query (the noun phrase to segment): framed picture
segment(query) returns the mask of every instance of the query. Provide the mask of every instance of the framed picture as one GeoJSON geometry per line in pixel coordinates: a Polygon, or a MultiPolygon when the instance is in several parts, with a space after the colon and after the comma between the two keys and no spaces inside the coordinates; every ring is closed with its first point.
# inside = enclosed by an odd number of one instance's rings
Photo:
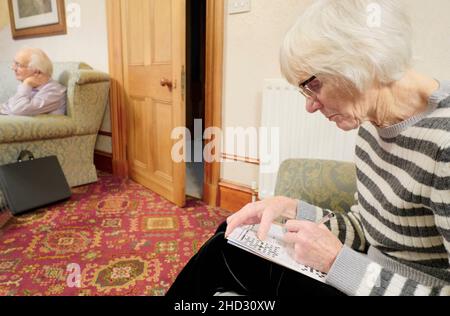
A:
{"type": "Polygon", "coordinates": [[[10,16],[12,35],[14,39],[21,39],[25,38],[45,36],[66,34],[67,32],[64,0],[8,0],[10,16]]]}

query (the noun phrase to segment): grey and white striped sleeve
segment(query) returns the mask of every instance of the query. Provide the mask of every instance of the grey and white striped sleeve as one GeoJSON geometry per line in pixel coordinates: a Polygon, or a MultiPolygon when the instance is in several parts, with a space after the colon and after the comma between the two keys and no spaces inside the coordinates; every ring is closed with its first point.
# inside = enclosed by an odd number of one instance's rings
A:
{"type": "Polygon", "coordinates": [[[331,269],[327,277],[326,283],[348,295],[355,296],[450,296],[450,284],[446,286],[431,288],[395,273],[370,260],[368,257],[356,252],[348,247],[344,247],[331,269]]]}
{"type": "MultiPolygon", "coordinates": [[[[390,271],[377,263],[347,247],[343,248],[327,277],[327,283],[336,288],[349,295],[368,296],[450,296],[450,284],[438,287],[429,287],[390,271]]],[[[431,195],[432,205],[436,225],[444,240],[450,267],[450,145],[444,148],[439,156],[435,172],[435,178],[431,195]]]]}

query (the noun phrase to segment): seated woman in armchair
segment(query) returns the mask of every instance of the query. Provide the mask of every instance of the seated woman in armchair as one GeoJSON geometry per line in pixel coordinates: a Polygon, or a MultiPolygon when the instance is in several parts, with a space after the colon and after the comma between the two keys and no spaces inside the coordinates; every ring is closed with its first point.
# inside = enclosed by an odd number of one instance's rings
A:
{"type": "Polygon", "coordinates": [[[18,81],[20,81],[16,94],[9,99],[5,104],[0,104],[0,115],[27,116],[34,116],[44,114],[64,115],[66,111],[66,88],[52,79],[53,69],[52,63],[48,57],[42,50],[34,48],[27,48],[20,50],[16,55],[12,67],[18,81]]]}

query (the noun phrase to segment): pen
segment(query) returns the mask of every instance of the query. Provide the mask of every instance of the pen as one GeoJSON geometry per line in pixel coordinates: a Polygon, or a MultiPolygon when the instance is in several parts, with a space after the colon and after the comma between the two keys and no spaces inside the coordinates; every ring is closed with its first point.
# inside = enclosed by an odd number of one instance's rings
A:
{"type": "Polygon", "coordinates": [[[319,221],[318,225],[322,225],[327,223],[329,221],[335,217],[335,214],[333,213],[331,213],[329,214],[324,217],[319,221]]]}

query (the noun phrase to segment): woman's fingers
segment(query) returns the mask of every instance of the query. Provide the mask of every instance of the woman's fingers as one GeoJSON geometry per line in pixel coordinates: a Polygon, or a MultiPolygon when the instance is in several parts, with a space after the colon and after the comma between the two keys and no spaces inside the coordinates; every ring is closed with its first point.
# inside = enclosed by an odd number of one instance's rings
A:
{"type": "Polygon", "coordinates": [[[253,203],[246,206],[240,211],[236,213],[228,218],[227,223],[228,225],[225,234],[226,239],[236,228],[246,223],[251,219],[257,217],[258,213],[261,211],[260,208],[260,204],[258,203],[253,203]]]}
{"type": "Polygon", "coordinates": [[[315,224],[310,222],[295,220],[288,220],[290,221],[286,222],[285,227],[288,232],[292,232],[296,233],[302,230],[308,229],[307,228],[310,226],[315,224]]]}
{"type": "Polygon", "coordinates": [[[284,235],[283,240],[286,243],[291,244],[295,244],[295,243],[297,239],[297,233],[296,233],[289,232],[284,235]]]}
{"type": "Polygon", "coordinates": [[[267,235],[273,222],[274,218],[274,213],[271,209],[267,208],[266,208],[263,213],[258,231],[258,238],[263,241],[265,241],[267,237],[267,235]]]}
{"type": "Polygon", "coordinates": [[[277,197],[279,198],[268,198],[266,200],[246,205],[242,210],[230,216],[227,220],[228,226],[225,235],[227,237],[238,227],[243,225],[260,224],[258,232],[258,238],[265,240],[272,224],[274,219],[282,214],[287,209],[291,209],[292,207],[291,202],[294,201],[287,198],[277,197]]]}

